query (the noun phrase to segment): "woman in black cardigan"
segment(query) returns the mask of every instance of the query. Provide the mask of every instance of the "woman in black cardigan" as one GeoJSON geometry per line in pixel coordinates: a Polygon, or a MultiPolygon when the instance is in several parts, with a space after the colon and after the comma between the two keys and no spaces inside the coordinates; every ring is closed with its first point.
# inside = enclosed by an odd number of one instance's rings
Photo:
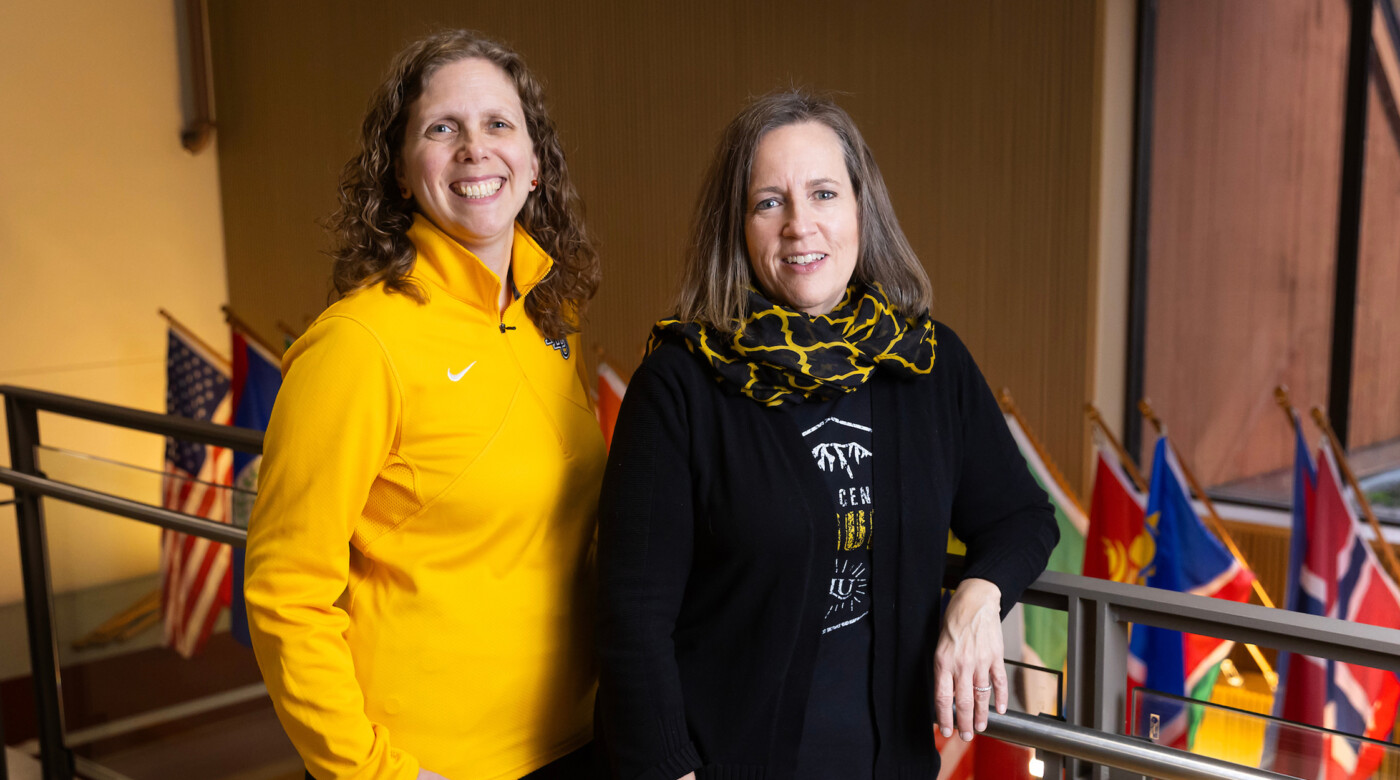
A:
{"type": "Polygon", "coordinates": [[[932,728],[967,739],[985,726],[989,706],[1004,712],[1008,692],[999,622],[1043,569],[1058,537],[1051,507],[1030,474],[976,365],[954,332],[929,318],[930,283],[897,223],[875,160],[848,115],[833,103],[798,91],[757,99],[729,124],[699,200],[677,317],[656,324],[647,357],[631,381],[616,429],[601,499],[599,536],[601,681],[596,728],[615,777],[654,780],[685,778],[935,778],[939,767],[932,728]],[[966,572],[944,615],[939,594],[948,529],[968,547],[966,572]]]}

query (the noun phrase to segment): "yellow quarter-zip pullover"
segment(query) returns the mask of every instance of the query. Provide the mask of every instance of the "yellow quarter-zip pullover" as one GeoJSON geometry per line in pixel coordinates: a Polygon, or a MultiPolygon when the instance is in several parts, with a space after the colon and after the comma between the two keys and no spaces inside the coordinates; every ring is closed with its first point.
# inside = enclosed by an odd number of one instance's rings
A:
{"type": "Polygon", "coordinates": [[[284,379],[267,434],[259,496],[250,522],[245,590],[254,649],[280,720],[317,780],[413,780],[420,766],[455,780],[518,778],[590,741],[595,675],[592,653],[592,538],[606,449],[579,373],[579,337],[548,343],[525,314],[523,302],[553,262],[517,224],[511,270],[519,296],[501,313],[496,306],[502,282],[474,256],[420,215],[408,233],[418,250],[413,275],[429,298],[425,305],[373,285],[330,306],[283,358],[284,379]]]}

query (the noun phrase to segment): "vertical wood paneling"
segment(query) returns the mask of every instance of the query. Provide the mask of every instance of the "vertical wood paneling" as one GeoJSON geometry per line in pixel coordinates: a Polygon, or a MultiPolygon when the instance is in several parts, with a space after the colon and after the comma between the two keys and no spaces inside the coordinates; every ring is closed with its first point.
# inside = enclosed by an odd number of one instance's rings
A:
{"type": "MultiPolygon", "coordinates": [[[[1385,74],[1373,68],[1368,124],[1356,319],[1356,332],[1349,440],[1352,449],[1400,437],[1400,218],[1400,129],[1380,95],[1385,74]]],[[[1390,87],[1400,91],[1400,83],[1390,87]]]]}
{"type": "Polygon", "coordinates": [[[936,314],[966,339],[993,386],[1009,385],[1035,430],[1074,484],[1084,484],[1085,433],[1080,409],[1092,391],[1092,223],[1095,2],[895,2],[858,6],[832,0],[754,4],[725,0],[703,4],[518,2],[484,3],[413,0],[393,4],[211,0],[211,14],[231,301],[241,315],[270,334],[276,318],[300,325],[325,305],[327,268],[317,218],[332,210],[336,170],[349,155],[365,101],[394,50],[434,26],[478,28],[515,45],[543,78],[605,261],[605,282],[591,310],[587,336],[626,372],[637,364],[649,325],[667,310],[674,293],[686,228],[699,180],[718,132],[749,96],[793,83],[833,91],[861,125],[887,178],[899,217],[935,284],[936,314]]]}
{"type": "MultiPolygon", "coordinates": [[[[1223,524],[1242,552],[1262,586],[1276,604],[1284,605],[1291,533],[1290,529],[1229,520],[1222,520],[1223,524]]],[[[1259,603],[1257,596],[1251,596],[1252,603],[1259,603]]]]}
{"type": "Polygon", "coordinates": [[[1326,404],[1337,209],[1342,97],[1348,13],[1344,0],[1177,0],[1159,5],[1149,252],[1146,392],[1171,429],[1174,440],[1203,483],[1211,485],[1288,466],[1291,462],[1290,432],[1274,406],[1273,387],[1288,384],[1298,405],[1326,404]]]}

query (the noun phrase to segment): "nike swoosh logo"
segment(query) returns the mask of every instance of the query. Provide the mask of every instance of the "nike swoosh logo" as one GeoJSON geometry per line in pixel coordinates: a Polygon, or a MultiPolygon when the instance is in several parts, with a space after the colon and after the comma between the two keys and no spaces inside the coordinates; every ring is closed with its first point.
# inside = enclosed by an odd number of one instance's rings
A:
{"type": "Polygon", "coordinates": [[[448,378],[453,382],[457,382],[461,380],[464,375],[476,364],[476,361],[472,361],[474,362],[455,374],[449,369],[447,371],[448,378]]]}

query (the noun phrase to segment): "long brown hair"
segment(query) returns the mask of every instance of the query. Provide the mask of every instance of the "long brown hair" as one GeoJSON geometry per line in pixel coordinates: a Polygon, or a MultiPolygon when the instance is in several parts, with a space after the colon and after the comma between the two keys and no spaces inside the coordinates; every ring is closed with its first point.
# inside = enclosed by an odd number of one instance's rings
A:
{"type": "Polygon", "coordinates": [[[746,288],[754,284],[744,237],[749,180],[756,149],[765,134],[779,127],[811,121],[830,127],[841,142],[844,160],[857,198],[860,233],[859,251],[852,278],[865,283],[879,282],[895,308],[905,316],[917,316],[931,309],[932,295],[928,277],[898,223],[882,175],[867,144],[849,115],[829,98],[795,89],[767,94],[752,101],[726,127],[705,176],[695,209],[677,309],[680,320],[697,321],[729,333],[747,314],[746,288]]]}
{"type": "Polygon", "coordinates": [[[555,262],[550,272],[525,298],[525,308],[532,321],[548,338],[557,339],[578,331],[587,302],[595,294],[601,275],[599,260],[582,220],[580,201],[569,174],[561,142],[546,109],[542,86],[515,51],[474,31],[448,29],[412,43],[395,57],[385,78],[373,94],[362,125],[359,152],[343,167],[339,187],[339,209],[327,220],[335,238],[333,284],[340,295],[377,283],[423,303],[424,294],[409,277],[417,252],[406,234],[413,221],[413,201],[402,196],[396,178],[409,112],[431,76],[443,66],[472,57],[486,59],[501,68],[516,86],[539,164],[539,186],[530,194],[517,220],[555,262]]]}

